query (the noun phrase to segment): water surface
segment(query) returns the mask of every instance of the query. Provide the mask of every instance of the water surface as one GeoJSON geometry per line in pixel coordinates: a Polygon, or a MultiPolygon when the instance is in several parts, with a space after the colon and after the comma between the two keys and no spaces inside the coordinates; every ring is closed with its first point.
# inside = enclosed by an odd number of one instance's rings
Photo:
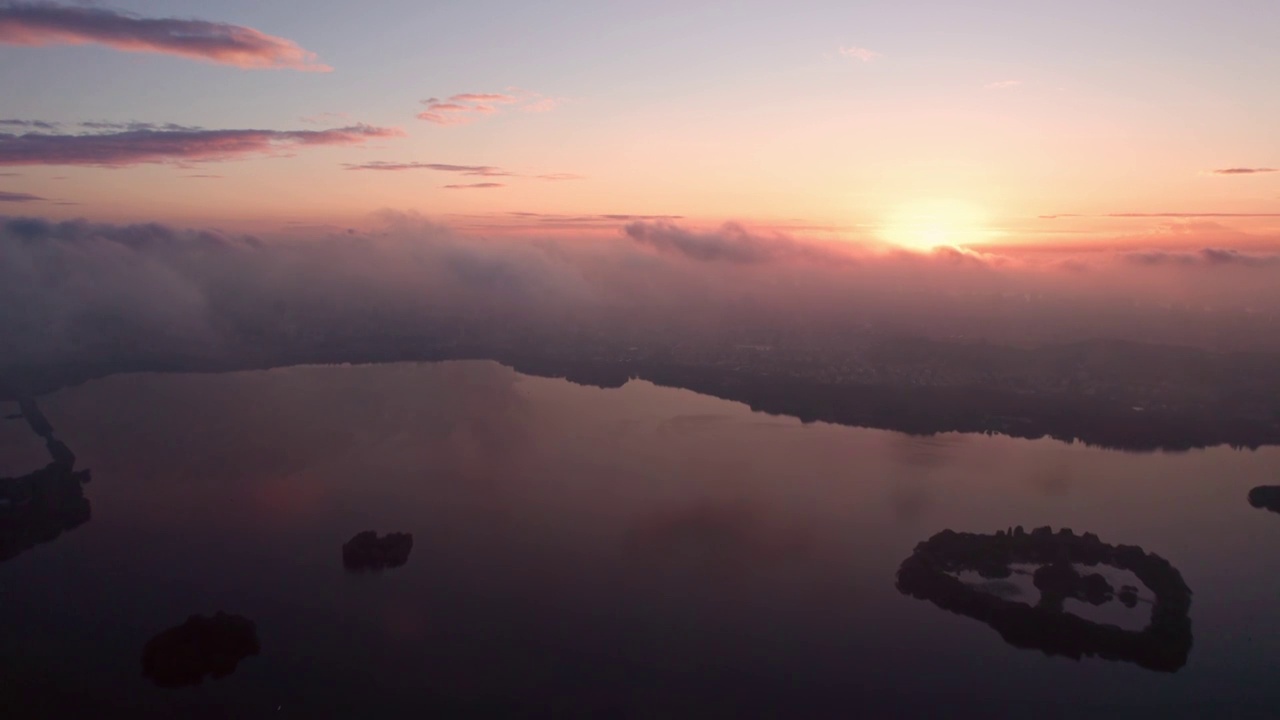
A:
{"type": "MultiPolygon", "coordinates": [[[[233,717],[583,715],[627,717],[709,716],[978,717],[1275,717],[1280,706],[1273,670],[1280,661],[1280,516],[1248,505],[1250,487],[1280,483],[1280,450],[1128,454],[1054,442],[955,434],[921,437],[768,417],[733,403],[638,381],[607,391],[524,375],[488,361],[459,363],[305,367],[228,374],[115,376],[39,398],[41,409],[93,479],[85,488],[93,520],[1,564],[0,698],[11,707],[51,716],[80,712],[233,717]],[[1167,558],[1192,590],[1193,647],[1177,672],[1157,672],[1123,660],[1060,657],[1010,645],[990,626],[898,592],[894,573],[918,543],[945,529],[990,534],[1016,525],[1066,527],[1167,558]],[[262,648],[226,677],[180,688],[159,688],[142,674],[142,651],[149,639],[195,615],[220,611],[252,619],[262,648]],[[344,572],[340,546],[361,530],[412,532],[414,548],[405,567],[365,574],[344,572]]],[[[13,475],[49,462],[18,421],[3,421],[0,469],[13,475]]],[[[1093,607],[1068,599],[1066,609],[1094,621],[1140,629],[1152,605],[1093,607]]],[[[960,575],[976,587],[1037,601],[1025,575],[994,585],[970,572],[960,575]]],[[[1117,587],[1134,581],[1124,571],[1102,568],[1117,587]]]]}

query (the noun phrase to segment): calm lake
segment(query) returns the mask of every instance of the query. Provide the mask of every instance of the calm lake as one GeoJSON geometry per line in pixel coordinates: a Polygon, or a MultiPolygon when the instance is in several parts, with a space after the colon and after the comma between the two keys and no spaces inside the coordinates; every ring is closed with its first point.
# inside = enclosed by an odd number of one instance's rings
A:
{"type": "MultiPolygon", "coordinates": [[[[636,381],[612,391],[522,375],[492,362],[305,367],[211,375],[124,374],[37,398],[41,410],[93,480],[84,485],[93,518],[0,564],[0,712],[5,716],[442,717],[1276,717],[1280,714],[1280,515],[1249,505],[1251,487],[1280,484],[1280,448],[1129,454],[1049,441],[955,434],[921,437],[771,417],[734,403],[636,381]],[[895,574],[917,545],[944,530],[988,534],[1016,526],[1095,533],[1104,544],[1137,546],[1170,562],[1191,590],[1191,643],[1169,673],[1124,657],[1072,657],[1009,643],[993,625],[899,591],[895,574]],[[181,687],[161,687],[143,674],[142,648],[160,632],[221,610],[253,621],[261,648],[228,675],[181,687]],[[362,530],[413,533],[413,549],[405,566],[361,574],[343,569],[342,545],[362,530]]],[[[1065,601],[1064,612],[1136,635],[1149,623],[1156,594],[1125,569],[1096,566],[1113,587],[1137,586],[1137,603],[1065,601]]],[[[0,476],[22,475],[50,462],[43,443],[20,418],[0,420],[0,476]]],[[[1035,566],[1019,566],[1004,580],[956,572],[974,591],[1036,605],[1035,566]]],[[[17,403],[0,403],[0,416],[17,414],[17,403]]]]}

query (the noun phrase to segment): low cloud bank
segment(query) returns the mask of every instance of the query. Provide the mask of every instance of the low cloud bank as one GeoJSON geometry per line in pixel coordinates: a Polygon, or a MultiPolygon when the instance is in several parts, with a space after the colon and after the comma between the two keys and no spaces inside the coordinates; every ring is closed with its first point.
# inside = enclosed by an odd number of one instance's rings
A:
{"type": "Polygon", "coordinates": [[[1030,344],[1108,337],[1226,348],[1280,345],[1273,328],[1280,303],[1280,256],[1227,249],[1102,253],[1074,256],[984,254],[948,249],[917,253],[820,242],[731,224],[715,230],[695,230],[664,220],[621,219],[613,237],[600,240],[468,238],[418,216],[386,213],[375,233],[318,232],[306,237],[252,237],[152,223],[128,225],[0,217],[0,367],[90,360],[142,353],[209,356],[266,352],[295,343],[351,344],[386,338],[480,337],[541,342],[586,338],[654,348],[691,338],[760,343],[807,342],[866,331],[1030,344]]]}

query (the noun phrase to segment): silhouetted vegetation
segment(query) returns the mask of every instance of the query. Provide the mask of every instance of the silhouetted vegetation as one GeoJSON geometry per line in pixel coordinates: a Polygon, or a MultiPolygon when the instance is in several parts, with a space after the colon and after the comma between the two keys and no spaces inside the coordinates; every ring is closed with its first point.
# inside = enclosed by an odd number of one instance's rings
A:
{"type": "Polygon", "coordinates": [[[82,484],[91,480],[89,471],[72,472],[71,466],[60,463],[51,463],[37,471],[18,478],[0,478],[0,562],[8,560],[37,545],[55,540],[64,531],[73,529],[89,521],[91,516],[90,503],[83,493],[82,484]]]}
{"type": "Polygon", "coordinates": [[[374,530],[359,533],[342,546],[343,566],[349,571],[375,571],[403,566],[407,562],[413,543],[413,535],[406,533],[390,533],[380,538],[374,530]]]}
{"type": "MultiPolygon", "coordinates": [[[[1164,559],[1134,546],[1104,544],[1092,533],[1076,536],[1067,528],[1055,534],[1048,526],[1027,533],[1021,527],[987,536],[946,530],[921,543],[897,571],[897,588],[904,594],[929,601],[949,611],[991,624],[1010,645],[1078,659],[1089,656],[1132,662],[1151,670],[1174,672],[1185,665],[1193,642],[1189,611],[1192,593],[1177,570],[1164,559]],[[1072,565],[1094,566],[1102,564],[1131,571],[1157,595],[1149,624],[1141,631],[1131,631],[1090,621],[1063,611],[1063,601],[1070,597],[1097,605],[1108,601],[1117,594],[1101,574],[1080,575],[1072,565]],[[953,573],[974,569],[985,577],[1008,577],[1011,564],[1038,564],[1033,581],[1042,594],[1036,606],[991,595],[960,580],[953,573]]],[[[1128,607],[1137,602],[1134,588],[1123,588],[1118,599],[1128,607]]]]}
{"type": "Polygon", "coordinates": [[[1251,490],[1248,497],[1251,505],[1256,508],[1266,509],[1275,512],[1280,513],[1280,486],[1259,486],[1251,490]]]}
{"type": "Polygon", "coordinates": [[[90,471],[74,471],[75,456],[67,446],[53,435],[53,429],[33,400],[23,397],[20,401],[21,417],[25,418],[33,431],[45,440],[52,461],[44,467],[17,478],[0,478],[0,562],[11,559],[39,544],[50,542],[66,531],[88,522],[91,516],[90,502],[84,495],[82,485],[91,480],[90,471]]]}
{"type": "Polygon", "coordinates": [[[233,673],[242,659],[260,654],[260,647],[254,622],[242,617],[219,612],[211,618],[197,615],[191,617],[183,624],[163,631],[148,641],[143,650],[142,661],[144,675],[160,687],[177,687],[201,684],[206,676],[221,678],[233,673]]]}
{"type": "Polygon", "coordinates": [[[755,410],[800,419],[926,435],[950,432],[997,434],[1032,439],[1044,437],[1130,451],[1183,450],[1221,445],[1243,448],[1280,445],[1280,370],[1272,357],[1255,353],[1216,354],[1192,348],[1098,341],[1027,349],[989,344],[868,337],[844,355],[832,350],[790,354],[787,348],[747,358],[713,347],[697,357],[683,357],[670,348],[622,349],[606,338],[591,344],[553,337],[491,342],[458,342],[450,331],[439,329],[440,336],[334,338],[226,359],[121,355],[93,363],[0,368],[0,400],[19,391],[34,395],[120,372],[216,372],[315,363],[377,363],[406,361],[495,360],[526,374],[562,378],[583,385],[614,389],[634,378],[747,404],[755,410]]]}

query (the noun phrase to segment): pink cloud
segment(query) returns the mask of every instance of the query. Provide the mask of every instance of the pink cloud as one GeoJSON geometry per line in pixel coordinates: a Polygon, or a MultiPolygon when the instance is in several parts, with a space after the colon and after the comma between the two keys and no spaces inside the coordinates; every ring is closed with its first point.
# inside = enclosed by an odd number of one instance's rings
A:
{"type": "Polygon", "coordinates": [[[0,43],[29,46],[101,44],[121,51],[165,54],[196,59],[247,69],[281,68],[308,71],[328,72],[333,69],[319,62],[315,54],[284,38],[268,35],[251,28],[224,23],[166,18],[150,18],[99,8],[66,6],[43,2],[39,3],[10,3],[0,8],[0,43]]]}
{"type": "Polygon", "coordinates": [[[374,139],[403,136],[403,130],[359,124],[336,129],[283,131],[248,129],[216,130],[160,130],[144,129],[110,133],[68,134],[29,133],[24,135],[0,134],[0,166],[45,165],[77,165],[107,167],[120,167],[148,163],[186,163],[230,160],[259,155],[277,155],[301,147],[358,145],[374,139]]]}
{"type": "Polygon", "coordinates": [[[418,115],[418,118],[440,122],[431,118],[441,118],[445,120],[445,124],[456,124],[472,120],[467,115],[472,113],[481,114],[493,114],[497,109],[492,105],[481,104],[469,105],[453,102],[428,102],[426,111],[418,115]]]}
{"type": "Polygon", "coordinates": [[[987,89],[1006,89],[1022,85],[1023,84],[1021,80],[1003,80],[1005,81],[1000,81],[989,83],[984,87],[987,89]]]}
{"type": "Polygon", "coordinates": [[[449,102],[443,103],[432,103],[428,105],[428,109],[440,112],[467,112],[475,109],[470,106],[449,102]]]}
{"type": "Polygon", "coordinates": [[[451,101],[441,101],[436,98],[429,98],[421,102],[428,108],[415,116],[419,119],[437,124],[448,125],[464,124],[473,120],[472,113],[484,113],[485,112],[469,105],[451,101]]]}
{"type": "Polygon", "coordinates": [[[1236,167],[1230,168],[1216,169],[1212,171],[1213,174],[1222,175],[1238,175],[1263,174],[1280,172],[1280,169],[1263,167],[1264,168],[1236,167]]]}
{"type": "Polygon", "coordinates": [[[441,186],[446,189],[493,189],[505,187],[505,185],[501,183],[491,182],[486,182],[482,183],[460,184],[450,184],[441,186]]]}
{"type": "MultiPolygon", "coordinates": [[[[431,163],[412,161],[369,161],[361,163],[347,163],[343,166],[349,170],[400,171],[425,170],[456,173],[464,176],[487,177],[527,177],[550,181],[565,181],[583,179],[584,176],[571,173],[549,173],[533,175],[523,175],[495,166],[450,164],[446,163],[431,163]]],[[[479,185],[466,185],[461,187],[476,187],[479,185]]]]}
{"type": "Polygon", "coordinates": [[[417,119],[441,125],[455,125],[466,124],[473,119],[463,115],[454,115],[428,111],[424,111],[416,115],[417,119]]]}
{"type": "Polygon", "coordinates": [[[344,167],[350,170],[371,170],[398,171],[422,169],[446,172],[454,172],[469,176],[493,177],[510,176],[515,174],[494,166],[477,166],[435,163],[370,161],[366,163],[356,164],[348,164],[344,167]]]}
{"type": "Polygon", "coordinates": [[[507,104],[513,104],[519,102],[519,98],[509,94],[493,93],[462,93],[451,96],[449,100],[455,102],[461,102],[507,104]]]}
{"type": "Polygon", "coordinates": [[[420,101],[427,109],[415,115],[418,119],[441,125],[460,125],[472,122],[479,116],[497,114],[500,110],[499,105],[509,105],[525,112],[546,112],[557,108],[561,103],[561,99],[542,97],[540,94],[511,88],[514,93],[494,93],[472,92],[454,94],[442,101],[436,96],[420,101]]]}
{"type": "Polygon", "coordinates": [[[854,46],[842,46],[839,50],[840,56],[859,60],[863,62],[869,62],[877,58],[882,57],[881,53],[866,48],[854,46]]]}

